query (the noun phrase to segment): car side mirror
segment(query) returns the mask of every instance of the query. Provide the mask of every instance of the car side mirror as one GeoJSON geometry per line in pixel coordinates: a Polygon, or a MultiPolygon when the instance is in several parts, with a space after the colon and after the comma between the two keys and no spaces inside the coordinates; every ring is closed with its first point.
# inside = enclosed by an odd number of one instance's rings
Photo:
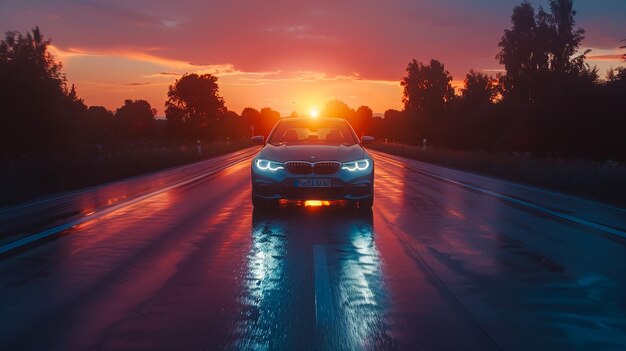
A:
{"type": "Polygon", "coordinates": [[[362,136],[361,141],[362,144],[370,144],[374,142],[375,140],[376,139],[372,136],[362,136]]]}
{"type": "Polygon", "coordinates": [[[256,135],[258,136],[253,136],[251,139],[253,143],[257,145],[261,145],[264,144],[264,136],[262,135],[256,135]]]}

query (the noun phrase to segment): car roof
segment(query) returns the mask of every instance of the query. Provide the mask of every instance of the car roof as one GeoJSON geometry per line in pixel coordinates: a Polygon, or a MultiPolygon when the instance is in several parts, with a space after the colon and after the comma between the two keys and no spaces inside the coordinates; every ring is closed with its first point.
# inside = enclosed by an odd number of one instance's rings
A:
{"type": "Polygon", "coordinates": [[[343,118],[338,118],[334,117],[320,116],[313,118],[314,117],[303,116],[301,116],[296,117],[282,117],[280,121],[292,121],[296,122],[305,121],[312,121],[310,120],[319,121],[328,121],[341,122],[345,122],[347,121],[343,118]]]}

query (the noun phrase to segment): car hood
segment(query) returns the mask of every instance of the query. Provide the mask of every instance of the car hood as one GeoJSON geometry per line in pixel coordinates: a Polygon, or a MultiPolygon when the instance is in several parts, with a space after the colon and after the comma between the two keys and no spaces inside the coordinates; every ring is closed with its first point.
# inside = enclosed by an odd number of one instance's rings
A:
{"type": "Polygon", "coordinates": [[[328,161],[348,162],[364,158],[366,154],[364,150],[360,145],[356,144],[348,146],[342,145],[288,145],[284,144],[277,146],[270,144],[266,144],[257,157],[279,162],[294,161],[298,160],[311,162],[328,161]]]}

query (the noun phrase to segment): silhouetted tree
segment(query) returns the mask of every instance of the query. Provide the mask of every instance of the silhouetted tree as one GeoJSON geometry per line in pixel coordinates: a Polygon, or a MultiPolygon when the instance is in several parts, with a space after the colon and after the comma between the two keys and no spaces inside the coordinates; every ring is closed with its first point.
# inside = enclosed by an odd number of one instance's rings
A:
{"type": "Polygon", "coordinates": [[[464,86],[461,90],[461,97],[463,102],[469,107],[475,109],[481,108],[493,102],[499,92],[498,81],[492,77],[472,70],[466,75],[464,82],[464,86]]]}
{"type": "Polygon", "coordinates": [[[626,67],[619,67],[608,72],[606,81],[601,86],[598,102],[593,105],[596,109],[594,112],[594,123],[603,127],[598,131],[601,136],[599,140],[600,144],[595,146],[599,149],[601,156],[626,160],[626,119],[626,88],[626,67]]]}
{"type": "Polygon", "coordinates": [[[536,15],[533,7],[527,1],[515,7],[511,19],[513,25],[511,29],[507,29],[499,44],[501,49],[497,56],[498,61],[504,65],[507,73],[504,79],[505,97],[515,98],[521,101],[535,101],[547,90],[553,89],[554,80],[559,80],[561,75],[567,74],[574,75],[587,80],[597,79],[597,70],[588,66],[585,62],[587,51],[576,57],[572,56],[577,52],[584,37],[584,29],[576,28],[574,19],[576,12],[573,8],[573,0],[550,0],[550,13],[546,13],[541,7],[536,15]]]}
{"type": "Polygon", "coordinates": [[[147,101],[143,100],[125,100],[124,105],[116,110],[114,117],[116,129],[118,136],[125,138],[129,138],[133,139],[138,138],[148,138],[154,136],[155,126],[155,121],[156,109],[153,109],[147,101]]]}
{"type": "Polygon", "coordinates": [[[609,70],[607,74],[606,80],[606,84],[604,85],[609,85],[620,86],[624,84],[626,84],[626,67],[617,67],[619,68],[609,70]]]}
{"type": "Polygon", "coordinates": [[[393,109],[385,110],[384,117],[384,130],[382,135],[375,135],[379,137],[386,137],[391,140],[405,143],[414,142],[412,130],[406,127],[410,125],[410,121],[405,111],[400,111],[393,109]]]}
{"type": "Polygon", "coordinates": [[[227,139],[232,141],[241,139],[245,138],[249,138],[250,134],[249,124],[248,123],[243,116],[238,115],[235,111],[226,111],[220,119],[217,126],[220,132],[218,136],[219,139],[223,140],[227,139]]]}
{"type": "Polygon", "coordinates": [[[330,117],[342,118],[350,120],[353,116],[354,112],[346,103],[338,99],[334,99],[327,102],[325,106],[321,112],[321,115],[325,116],[330,117]]]}
{"type": "Polygon", "coordinates": [[[91,106],[85,111],[84,119],[85,127],[87,131],[86,133],[92,138],[92,142],[100,144],[106,141],[111,141],[114,137],[114,113],[102,106],[91,106]]]}
{"type": "MultiPolygon", "coordinates": [[[[545,41],[553,35],[538,36],[537,23],[535,19],[535,10],[529,2],[524,2],[513,9],[513,15],[511,16],[512,28],[506,30],[498,45],[502,49],[496,57],[500,64],[504,65],[507,73],[504,79],[505,95],[516,98],[522,101],[529,101],[535,98],[539,81],[540,72],[549,70],[545,41]]],[[[548,16],[542,11],[541,15],[542,25],[542,32],[547,31],[546,27],[548,16]]]]}
{"type": "Polygon", "coordinates": [[[460,97],[447,103],[444,118],[434,125],[436,131],[432,134],[437,137],[438,144],[453,148],[469,150],[492,150],[499,137],[498,132],[504,118],[494,118],[497,103],[501,93],[501,88],[498,79],[485,74],[470,70],[470,72],[466,75],[460,97]]]}
{"type": "Polygon", "coordinates": [[[359,106],[353,114],[351,119],[349,121],[353,127],[355,131],[359,137],[363,135],[368,134],[370,130],[370,126],[372,122],[373,112],[368,106],[359,106]]]}
{"type": "Polygon", "coordinates": [[[61,70],[61,64],[56,62],[48,50],[50,40],[46,40],[37,26],[25,35],[15,31],[8,31],[0,44],[0,157],[5,158],[31,154],[65,150],[72,148],[79,138],[76,134],[79,122],[78,115],[84,111],[85,106],[77,96],[74,87],[68,88],[65,77],[61,70]]]}
{"type": "Polygon", "coordinates": [[[551,68],[553,72],[562,73],[568,72],[576,68],[572,66],[571,58],[577,51],[584,37],[585,30],[579,28],[575,28],[575,22],[574,18],[576,13],[573,8],[573,0],[549,0],[551,12],[549,17],[549,21],[553,28],[554,37],[551,41],[550,49],[551,57],[551,68]]]}
{"type": "Polygon", "coordinates": [[[256,134],[259,130],[260,122],[260,113],[259,111],[255,109],[250,107],[245,107],[241,113],[241,116],[248,126],[248,128],[253,127],[254,127],[254,131],[250,130],[250,133],[256,134]]]}
{"type": "Polygon", "coordinates": [[[404,88],[403,92],[402,101],[404,104],[404,109],[411,121],[410,128],[413,132],[413,141],[417,142],[427,135],[432,131],[431,124],[435,119],[443,117],[444,107],[445,103],[454,97],[454,90],[451,84],[452,77],[441,62],[433,59],[428,65],[422,63],[415,60],[410,61],[406,69],[407,75],[401,80],[401,84],[404,88]]]}
{"type": "Polygon", "coordinates": [[[219,88],[217,82],[218,78],[210,74],[199,75],[195,74],[186,74],[169,86],[168,99],[165,104],[166,110],[166,116],[171,133],[180,137],[185,137],[195,139],[211,139],[219,135],[219,131],[214,128],[216,122],[222,115],[226,111],[223,98],[219,94],[219,88]]]}
{"type": "Polygon", "coordinates": [[[281,117],[279,112],[272,109],[268,107],[263,107],[260,111],[259,131],[254,134],[263,135],[267,138],[267,137],[276,123],[280,120],[281,117]]]}
{"type": "Polygon", "coordinates": [[[389,138],[389,134],[385,131],[387,130],[385,121],[382,117],[378,116],[375,117],[372,117],[369,129],[366,133],[369,135],[375,136],[376,138],[381,139],[378,141],[384,141],[385,138],[389,138]]]}

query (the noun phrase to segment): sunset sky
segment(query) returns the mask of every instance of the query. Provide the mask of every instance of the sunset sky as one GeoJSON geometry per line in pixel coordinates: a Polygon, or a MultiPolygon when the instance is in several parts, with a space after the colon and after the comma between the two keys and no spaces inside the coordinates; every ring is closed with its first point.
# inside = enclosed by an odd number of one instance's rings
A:
{"type": "MultiPolygon", "coordinates": [[[[458,82],[470,68],[494,74],[501,69],[494,57],[498,51],[497,44],[505,28],[510,27],[510,13],[521,0],[413,0],[381,1],[352,0],[346,1],[277,1],[192,0],[176,1],[130,0],[24,0],[14,1],[0,0],[0,29],[26,31],[38,25],[46,37],[51,38],[55,57],[62,62],[69,81],[74,84],[87,105],[102,105],[113,110],[122,105],[124,99],[147,99],[162,115],[168,85],[185,72],[210,73],[219,76],[220,91],[229,109],[240,113],[244,107],[271,107],[286,115],[295,110],[304,114],[312,108],[322,108],[325,102],[337,97],[352,107],[368,105],[378,114],[390,108],[401,108],[401,89],[399,82],[408,61],[413,58],[424,61],[434,58],[440,59],[458,82]]],[[[577,24],[588,31],[583,46],[592,50],[590,63],[599,65],[602,77],[610,66],[619,66],[620,40],[626,38],[626,0],[577,0],[577,24]]],[[[535,6],[546,5],[548,1],[530,1],[535,6]]]]}

